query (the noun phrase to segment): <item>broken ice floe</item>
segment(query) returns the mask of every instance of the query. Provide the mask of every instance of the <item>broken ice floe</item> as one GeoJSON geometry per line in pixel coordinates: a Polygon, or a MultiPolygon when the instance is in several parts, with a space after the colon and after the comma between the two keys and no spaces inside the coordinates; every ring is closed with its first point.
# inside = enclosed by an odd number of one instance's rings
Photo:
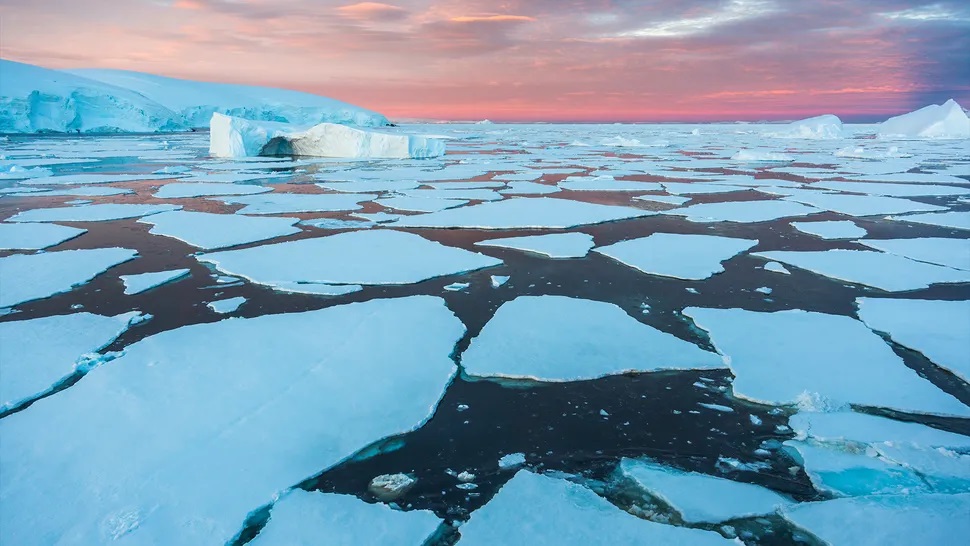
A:
{"type": "Polygon", "coordinates": [[[946,207],[938,206],[900,198],[881,196],[841,194],[826,193],[808,190],[793,190],[786,193],[785,200],[798,202],[819,208],[852,216],[867,216],[929,211],[945,211],[946,207]]]}
{"type": "Polygon", "coordinates": [[[538,195],[554,193],[561,191],[559,187],[551,185],[525,181],[516,181],[509,183],[506,189],[499,190],[499,193],[505,194],[522,195],[538,195]]]}
{"type": "Polygon", "coordinates": [[[490,189],[466,189],[462,190],[454,189],[414,189],[412,190],[403,190],[398,193],[404,196],[414,198],[422,198],[437,199],[497,201],[501,199],[502,195],[495,191],[490,189]]]}
{"type": "Polygon", "coordinates": [[[372,200],[376,196],[369,194],[352,194],[348,193],[328,194],[274,193],[212,198],[228,204],[238,204],[246,205],[235,214],[267,215],[285,213],[312,212],[343,211],[360,210],[360,203],[372,200]]]}
{"type": "Polygon", "coordinates": [[[240,296],[211,302],[206,305],[217,314],[229,314],[234,312],[247,301],[247,298],[240,296]]]}
{"type": "Polygon", "coordinates": [[[970,271],[970,239],[958,238],[914,238],[912,239],[862,239],[854,242],[888,253],[906,257],[915,260],[970,271]]]}
{"type": "MultiPolygon", "coordinates": [[[[44,197],[67,196],[95,197],[121,195],[134,193],[133,190],[113,187],[91,186],[81,186],[81,187],[56,190],[51,190],[29,191],[9,194],[14,197],[44,197]]],[[[35,188],[24,188],[27,190],[31,190],[35,188]]]]}
{"type": "Polygon", "coordinates": [[[502,305],[462,355],[461,362],[467,373],[476,376],[532,379],[546,381],[576,381],[629,372],[645,372],[670,369],[711,369],[725,367],[721,358],[690,343],[641,323],[613,304],[561,296],[522,296],[502,305]]]}
{"type": "Polygon", "coordinates": [[[393,225],[404,227],[503,229],[548,228],[564,229],[584,225],[595,224],[656,214],[655,212],[630,207],[603,205],[563,199],[539,197],[540,198],[513,198],[495,202],[490,202],[427,214],[403,217],[393,225]]]}
{"type": "Polygon", "coordinates": [[[118,204],[110,203],[78,206],[34,209],[21,212],[7,219],[10,222],[86,222],[107,221],[134,218],[168,211],[181,210],[181,206],[162,204],[157,205],[145,204],[118,204]]]}
{"type": "Polygon", "coordinates": [[[812,184],[812,188],[820,188],[838,191],[895,197],[930,196],[956,196],[970,194],[970,189],[965,187],[924,184],[887,183],[856,181],[858,182],[821,182],[812,184]]]}
{"type": "Polygon", "coordinates": [[[791,225],[799,231],[827,240],[856,238],[866,236],[867,231],[851,221],[846,220],[844,221],[826,221],[804,222],[792,222],[791,225]]]}
{"type": "Polygon", "coordinates": [[[648,274],[692,280],[702,280],[725,270],[721,263],[757,245],[759,241],[706,235],[656,233],[647,237],[620,242],[612,245],[596,248],[594,251],[648,274]]]}
{"type": "Polygon", "coordinates": [[[171,199],[227,195],[246,195],[270,192],[273,188],[255,185],[200,182],[169,183],[155,192],[154,197],[161,199],[171,199]]]}
{"type": "Polygon", "coordinates": [[[663,214],[684,216],[688,221],[701,223],[710,222],[723,222],[752,223],[769,221],[787,217],[805,216],[819,212],[819,209],[794,202],[775,200],[760,200],[755,201],[708,203],[696,204],[681,208],[664,211],[663,214]]]}
{"type": "Polygon", "coordinates": [[[633,198],[639,200],[656,202],[678,206],[684,204],[692,198],[673,195],[642,195],[633,198]]]}
{"type": "Polygon", "coordinates": [[[730,158],[735,161],[742,162],[791,162],[796,159],[792,156],[784,153],[762,150],[754,150],[742,149],[730,158]]]}
{"type": "Polygon", "coordinates": [[[929,105],[918,110],[888,119],[877,126],[877,136],[885,138],[970,138],[970,119],[960,106],[951,98],[942,105],[929,105]]]}
{"type": "Polygon", "coordinates": [[[465,205],[469,201],[460,199],[442,199],[422,197],[413,197],[394,196],[375,200],[374,202],[379,205],[396,210],[416,212],[436,212],[465,205]]]}
{"type": "Polygon", "coordinates": [[[593,236],[583,233],[570,233],[491,239],[474,243],[478,246],[509,248],[543,255],[552,258],[583,258],[594,245],[593,236]]]}
{"type": "Polygon", "coordinates": [[[196,247],[204,249],[222,248],[290,235],[302,231],[294,226],[300,219],[281,217],[252,217],[240,215],[179,211],[172,211],[146,217],[138,222],[152,225],[150,233],[174,238],[196,247]]]}
{"type": "Polygon", "coordinates": [[[663,187],[669,194],[680,195],[709,194],[727,193],[751,189],[747,187],[735,186],[722,184],[710,183],[674,183],[664,182],[663,187]]]}
{"type": "Polygon", "coordinates": [[[18,224],[0,223],[0,250],[39,250],[59,244],[79,236],[88,230],[52,224],[32,224],[28,223],[18,224]]]}
{"type": "Polygon", "coordinates": [[[188,269],[171,270],[119,276],[125,286],[123,294],[130,295],[134,295],[171,282],[187,276],[191,270],[188,269]]]}
{"type": "Polygon", "coordinates": [[[951,211],[948,212],[917,214],[902,216],[893,216],[889,219],[900,221],[939,226],[949,228],[965,230],[970,230],[970,211],[951,211]]]}
{"type": "Polygon", "coordinates": [[[13,255],[0,258],[0,308],[9,307],[32,300],[46,298],[56,294],[69,291],[75,287],[87,282],[115,265],[134,259],[137,255],[136,251],[123,248],[105,248],[99,249],[68,250],[28,255],[13,255]]]}
{"type": "Polygon", "coordinates": [[[603,176],[593,177],[579,176],[568,178],[558,183],[558,187],[564,190],[577,191],[620,191],[618,192],[660,191],[663,189],[659,183],[653,182],[630,181],[626,180],[616,180],[611,176],[603,176]]]}
{"type": "Polygon", "coordinates": [[[777,262],[768,262],[763,266],[764,270],[788,275],[790,272],[781,264],[777,262]]]}
{"type": "Polygon", "coordinates": [[[418,181],[398,180],[361,180],[351,182],[341,181],[325,182],[317,183],[316,186],[334,191],[346,193],[371,192],[393,192],[417,188],[421,185],[418,181]]]}
{"type": "Polygon", "coordinates": [[[99,184],[139,181],[170,179],[172,175],[166,175],[144,174],[139,175],[127,174],[67,174],[47,177],[42,177],[34,178],[20,182],[23,184],[39,186],[54,185],[99,184]]]}

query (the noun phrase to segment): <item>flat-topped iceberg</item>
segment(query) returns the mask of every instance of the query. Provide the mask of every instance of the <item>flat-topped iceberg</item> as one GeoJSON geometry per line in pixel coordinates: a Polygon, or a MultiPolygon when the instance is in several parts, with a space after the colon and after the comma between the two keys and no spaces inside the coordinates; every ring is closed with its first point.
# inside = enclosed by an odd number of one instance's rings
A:
{"type": "Polygon", "coordinates": [[[288,155],[343,158],[399,159],[422,159],[438,157],[445,153],[445,142],[441,139],[422,136],[369,131],[334,123],[322,123],[308,127],[276,122],[257,121],[224,115],[217,112],[212,114],[210,122],[210,154],[219,157],[239,157],[288,155]]]}
{"type": "Polygon", "coordinates": [[[834,115],[828,114],[805,119],[794,122],[782,127],[775,131],[766,132],[765,136],[777,138],[831,139],[835,139],[842,138],[843,125],[841,119],[834,115]]]}
{"type": "Polygon", "coordinates": [[[877,136],[881,137],[926,138],[970,138],[970,119],[960,105],[951,99],[942,105],[930,105],[915,111],[888,119],[877,127],[877,136]]]}

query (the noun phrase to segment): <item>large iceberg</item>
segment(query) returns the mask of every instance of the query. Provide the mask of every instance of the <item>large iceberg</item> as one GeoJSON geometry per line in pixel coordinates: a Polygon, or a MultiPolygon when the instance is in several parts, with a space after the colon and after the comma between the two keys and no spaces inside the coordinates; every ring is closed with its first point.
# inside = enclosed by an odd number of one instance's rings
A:
{"type": "Polygon", "coordinates": [[[776,131],[766,132],[764,136],[779,138],[829,139],[835,139],[842,138],[843,125],[841,119],[834,115],[828,114],[796,121],[780,128],[776,131]]]}
{"type": "Polygon", "coordinates": [[[881,137],[938,138],[970,138],[970,119],[958,103],[951,99],[942,105],[930,105],[915,111],[888,119],[877,127],[877,136],[881,137]]]}
{"type": "Polygon", "coordinates": [[[276,122],[257,121],[224,115],[217,112],[212,114],[210,125],[210,154],[219,157],[239,157],[289,155],[343,158],[402,159],[424,159],[442,156],[446,150],[444,140],[430,137],[369,131],[334,123],[321,123],[308,128],[276,122]]]}

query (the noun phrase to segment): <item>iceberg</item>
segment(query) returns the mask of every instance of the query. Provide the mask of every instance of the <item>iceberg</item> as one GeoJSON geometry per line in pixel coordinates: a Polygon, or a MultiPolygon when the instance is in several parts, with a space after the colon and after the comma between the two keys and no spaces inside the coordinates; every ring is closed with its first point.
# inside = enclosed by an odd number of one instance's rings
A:
{"type": "Polygon", "coordinates": [[[805,119],[793,122],[777,130],[764,133],[764,136],[776,138],[826,139],[838,139],[843,137],[843,124],[839,117],[829,114],[805,119]]]}
{"type": "Polygon", "coordinates": [[[942,105],[929,105],[913,112],[891,118],[878,125],[876,134],[880,138],[970,138],[970,119],[960,105],[951,99],[942,105]]]}
{"type": "Polygon", "coordinates": [[[288,155],[339,158],[396,159],[426,159],[442,156],[445,152],[445,140],[422,136],[371,131],[334,123],[322,123],[309,127],[276,122],[256,121],[213,113],[210,122],[210,154],[217,157],[239,157],[288,155]]]}

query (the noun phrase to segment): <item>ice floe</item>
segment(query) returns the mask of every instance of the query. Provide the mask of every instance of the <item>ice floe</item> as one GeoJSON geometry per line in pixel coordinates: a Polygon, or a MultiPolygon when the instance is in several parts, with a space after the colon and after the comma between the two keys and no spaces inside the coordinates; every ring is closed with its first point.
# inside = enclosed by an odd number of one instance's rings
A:
{"type": "Polygon", "coordinates": [[[591,177],[581,176],[568,178],[558,183],[558,187],[563,190],[578,191],[617,191],[621,192],[660,191],[663,189],[659,183],[623,180],[617,180],[610,176],[591,177]]]}
{"type": "Polygon", "coordinates": [[[423,197],[410,197],[394,196],[385,198],[377,199],[374,202],[379,205],[395,210],[415,212],[424,212],[429,213],[459,207],[468,203],[468,200],[458,199],[443,199],[423,197]]]}
{"type": "Polygon", "coordinates": [[[247,298],[240,296],[221,300],[217,300],[209,303],[207,305],[211,310],[219,314],[229,314],[234,312],[247,301],[247,298]]]}
{"type": "Polygon", "coordinates": [[[639,200],[655,202],[678,206],[684,204],[692,198],[673,195],[642,195],[633,198],[639,200]]]}
{"type": "Polygon", "coordinates": [[[713,184],[697,182],[693,183],[678,183],[664,182],[663,187],[668,193],[676,195],[709,194],[726,193],[751,189],[747,187],[733,186],[722,184],[713,184]]]}
{"type": "Polygon", "coordinates": [[[732,161],[745,162],[791,162],[795,160],[793,156],[784,153],[762,150],[756,150],[742,149],[731,157],[732,161]]]}
{"type": "Polygon", "coordinates": [[[138,175],[132,174],[66,174],[54,176],[34,178],[20,182],[23,184],[41,186],[71,185],[94,184],[103,184],[153,180],[160,180],[174,178],[170,175],[142,174],[138,175]]]}
{"type": "Polygon", "coordinates": [[[77,206],[34,209],[21,212],[7,219],[10,222],[91,222],[116,220],[133,218],[151,215],[169,211],[181,210],[181,206],[165,204],[123,204],[108,203],[77,206]]]}
{"type": "Polygon", "coordinates": [[[395,225],[405,227],[502,229],[548,228],[561,229],[652,215],[657,213],[630,207],[603,205],[563,199],[539,197],[540,198],[512,198],[495,202],[488,202],[456,209],[401,218],[395,225]]]}
{"type": "Polygon", "coordinates": [[[699,280],[707,278],[725,270],[721,263],[757,245],[759,241],[716,236],[684,234],[656,233],[647,237],[624,241],[608,246],[596,248],[594,251],[645,273],[690,280],[699,280]]]}
{"type": "Polygon", "coordinates": [[[479,200],[488,201],[494,201],[502,199],[502,195],[495,191],[490,189],[467,189],[463,190],[439,189],[416,189],[412,190],[404,190],[400,192],[401,195],[414,198],[447,199],[479,200]]]}
{"type": "Polygon", "coordinates": [[[970,119],[960,106],[951,99],[942,105],[929,105],[918,110],[888,119],[877,127],[877,136],[885,138],[970,138],[970,119]]]}
{"type": "MultiPolygon", "coordinates": [[[[89,197],[110,196],[134,193],[129,189],[111,187],[91,186],[82,186],[82,187],[57,190],[49,190],[31,191],[20,193],[12,193],[11,196],[16,197],[43,197],[66,196],[78,196],[89,197]]],[[[34,190],[34,188],[23,188],[26,190],[34,190]]]]}
{"type": "Polygon", "coordinates": [[[834,240],[837,239],[847,239],[863,237],[867,234],[867,231],[851,221],[846,220],[844,221],[827,221],[805,222],[792,222],[791,225],[799,231],[824,239],[834,240]]]}
{"type": "Polygon", "coordinates": [[[79,236],[88,230],[53,224],[32,224],[28,223],[18,224],[0,223],[0,250],[38,250],[50,247],[61,243],[79,236]]]}
{"type": "Polygon", "coordinates": [[[499,190],[499,193],[517,195],[539,195],[555,193],[561,191],[559,187],[551,185],[525,181],[519,181],[508,184],[507,188],[499,190]]]}
{"type": "Polygon", "coordinates": [[[684,216],[688,221],[701,223],[717,222],[756,223],[788,217],[804,216],[819,212],[819,209],[794,202],[775,200],[760,200],[754,201],[707,203],[701,203],[681,208],[663,211],[663,214],[684,216]]]}
{"type": "Polygon", "coordinates": [[[888,253],[906,257],[915,260],[970,271],[970,239],[960,238],[914,238],[912,239],[863,239],[854,242],[888,253]]]}
{"type": "Polygon", "coordinates": [[[826,193],[808,190],[791,190],[786,192],[784,199],[810,205],[825,210],[842,213],[851,216],[867,216],[929,211],[945,211],[946,207],[938,206],[900,198],[881,196],[840,194],[826,193]]]}
{"type": "Polygon", "coordinates": [[[965,187],[924,184],[886,183],[857,181],[855,182],[820,182],[812,184],[812,188],[821,188],[838,191],[895,197],[926,196],[957,196],[970,194],[970,189],[965,187]]]}
{"type": "Polygon", "coordinates": [[[226,195],[246,195],[270,192],[272,188],[254,185],[223,183],[207,183],[203,182],[187,183],[183,182],[167,184],[154,193],[154,197],[161,199],[171,199],[226,195]]]}
{"type": "Polygon", "coordinates": [[[777,262],[768,262],[763,266],[764,270],[784,274],[790,274],[790,271],[781,264],[777,262]]]}
{"type": "Polygon", "coordinates": [[[583,233],[572,233],[554,234],[494,239],[485,240],[474,244],[478,246],[509,248],[540,254],[552,258],[583,258],[594,245],[593,236],[583,233]]]}
{"type": "Polygon", "coordinates": [[[573,381],[590,379],[627,372],[645,372],[670,369],[709,369],[725,367],[721,358],[690,343],[641,323],[613,304],[561,296],[522,296],[502,305],[462,355],[461,362],[467,373],[476,376],[532,379],[546,381],[573,381]]]}
{"type": "Polygon", "coordinates": [[[18,254],[0,258],[0,308],[8,307],[32,300],[46,298],[56,294],[69,291],[75,287],[87,282],[115,265],[134,259],[137,255],[136,251],[123,248],[104,248],[100,249],[69,250],[27,255],[18,254]]]}
{"type": "Polygon", "coordinates": [[[852,176],[851,181],[876,182],[911,184],[968,184],[967,180],[956,176],[934,173],[917,173],[899,172],[893,171],[892,173],[886,174],[873,174],[861,176],[852,176]]]}
{"type": "Polygon", "coordinates": [[[910,222],[963,230],[970,230],[970,211],[951,211],[936,213],[916,214],[901,216],[893,216],[889,219],[900,221],[910,222]]]}
{"type": "Polygon", "coordinates": [[[190,273],[190,269],[177,269],[171,270],[119,276],[124,285],[124,294],[129,295],[137,294],[182,278],[186,276],[190,273]]]}
{"type": "Polygon", "coordinates": [[[370,192],[381,192],[398,191],[414,189],[420,186],[420,183],[416,181],[398,180],[362,180],[350,182],[337,181],[331,182],[322,182],[315,184],[319,187],[335,191],[347,193],[370,192]]]}
{"type": "Polygon", "coordinates": [[[376,196],[368,194],[354,194],[348,193],[324,194],[280,193],[274,192],[254,195],[232,196],[221,198],[213,198],[228,204],[238,204],[246,205],[235,213],[240,214],[247,214],[260,215],[305,212],[348,211],[361,209],[360,203],[372,200],[376,196]]]}
{"type": "Polygon", "coordinates": [[[139,222],[152,225],[149,233],[175,238],[198,248],[207,249],[221,248],[260,241],[293,234],[302,231],[294,225],[299,222],[299,218],[273,217],[254,217],[232,214],[221,214],[181,211],[171,211],[142,218],[139,222]]]}

